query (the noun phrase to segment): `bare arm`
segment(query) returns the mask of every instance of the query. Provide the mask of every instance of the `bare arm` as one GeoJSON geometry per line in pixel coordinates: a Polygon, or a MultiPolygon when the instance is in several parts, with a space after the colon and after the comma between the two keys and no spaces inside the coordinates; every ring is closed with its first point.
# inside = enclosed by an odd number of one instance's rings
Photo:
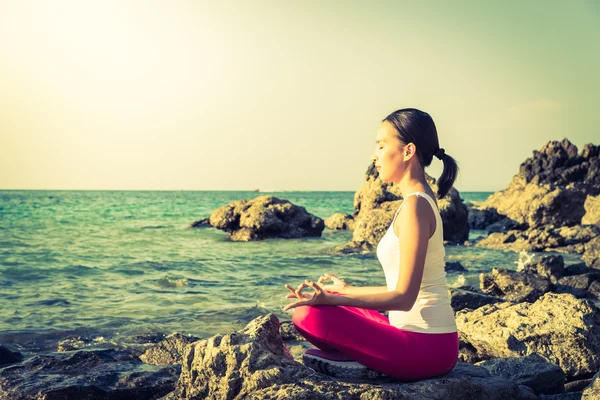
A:
{"type": "Polygon", "coordinates": [[[401,248],[398,281],[394,290],[388,292],[386,287],[374,287],[378,288],[384,288],[383,291],[374,292],[370,291],[372,287],[350,289],[344,296],[331,295],[317,283],[308,280],[295,290],[287,285],[285,286],[295,294],[299,301],[285,306],[285,310],[301,305],[339,305],[378,310],[394,310],[409,311],[413,306],[418,295],[422,279],[431,226],[435,221],[435,216],[427,200],[413,196],[406,199],[403,208],[400,212],[401,218],[397,218],[394,228],[398,227],[398,235],[401,248]],[[304,287],[310,287],[316,292],[310,299],[300,292],[304,287]]]}
{"type": "Polygon", "coordinates": [[[356,286],[349,286],[342,293],[347,295],[370,294],[378,293],[387,292],[388,290],[387,286],[366,286],[362,287],[356,286]]]}

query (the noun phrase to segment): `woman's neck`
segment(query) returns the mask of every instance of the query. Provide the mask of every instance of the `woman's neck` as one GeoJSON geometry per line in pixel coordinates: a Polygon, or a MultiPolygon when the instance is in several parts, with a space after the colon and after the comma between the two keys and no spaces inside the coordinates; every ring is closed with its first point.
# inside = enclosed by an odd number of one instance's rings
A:
{"type": "Polygon", "coordinates": [[[428,186],[423,169],[419,168],[420,169],[409,169],[397,184],[404,198],[408,194],[416,192],[425,192],[428,186]]]}

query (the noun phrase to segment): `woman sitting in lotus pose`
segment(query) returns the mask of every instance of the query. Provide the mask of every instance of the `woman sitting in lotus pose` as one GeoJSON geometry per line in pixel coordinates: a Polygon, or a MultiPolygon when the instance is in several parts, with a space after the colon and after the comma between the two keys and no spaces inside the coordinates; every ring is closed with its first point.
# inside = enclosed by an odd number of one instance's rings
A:
{"type": "Polygon", "coordinates": [[[376,149],[372,158],[382,181],[397,183],[404,199],[389,227],[377,245],[377,256],[383,268],[387,285],[379,287],[356,287],[348,285],[333,275],[325,274],[315,282],[307,280],[295,288],[285,285],[292,293],[286,296],[297,300],[285,306],[283,310],[294,309],[292,320],[297,330],[318,349],[308,349],[303,356],[304,363],[321,372],[340,377],[372,378],[383,375],[406,381],[420,380],[444,374],[452,370],[457,360],[459,343],[454,314],[450,304],[445,276],[445,251],[443,245],[443,225],[433,191],[426,181],[424,168],[430,165],[434,156],[444,163],[442,174],[438,181],[438,199],[447,195],[455,180],[458,169],[455,161],[440,147],[435,125],[429,114],[416,109],[409,108],[395,111],[384,119],[377,132],[376,149]],[[376,310],[389,310],[389,319],[381,314],[376,310]],[[304,288],[311,288],[315,293],[303,293],[304,288]]]}

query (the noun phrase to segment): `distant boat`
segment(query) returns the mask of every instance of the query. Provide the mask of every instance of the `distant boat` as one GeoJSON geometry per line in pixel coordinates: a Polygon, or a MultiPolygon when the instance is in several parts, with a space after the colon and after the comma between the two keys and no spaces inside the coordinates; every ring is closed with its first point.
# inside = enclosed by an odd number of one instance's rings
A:
{"type": "Polygon", "coordinates": [[[258,189],[254,189],[253,192],[260,192],[260,190],[258,189]]]}

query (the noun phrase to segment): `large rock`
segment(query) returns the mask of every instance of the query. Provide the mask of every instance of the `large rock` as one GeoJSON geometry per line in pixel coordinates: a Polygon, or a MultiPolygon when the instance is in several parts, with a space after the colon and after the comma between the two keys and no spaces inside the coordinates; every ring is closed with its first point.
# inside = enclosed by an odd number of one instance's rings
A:
{"type": "Polygon", "coordinates": [[[505,301],[504,299],[484,294],[458,288],[459,289],[450,289],[449,292],[451,302],[451,306],[455,312],[468,308],[473,310],[488,304],[492,304],[505,301]]]}
{"type": "Polygon", "coordinates": [[[503,219],[504,217],[498,214],[496,210],[492,208],[481,208],[481,202],[474,202],[467,205],[468,211],[468,222],[470,229],[486,230],[488,226],[493,224],[503,219]]]}
{"type": "Polygon", "coordinates": [[[0,400],[85,399],[97,400],[122,399],[158,399],[173,390],[180,370],[174,367],[159,368],[142,363],[135,354],[117,350],[94,350],[36,356],[25,361],[0,370],[0,400]]]}
{"type": "Polygon", "coordinates": [[[525,357],[515,358],[500,358],[479,362],[477,365],[484,367],[494,376],[500,376],[531,388],[537,394],[552,394],[564,392],[565,374],[560,367],[547,361],[542,357],[535,353],[525,357]]]}
{"type": "Polygon", "coordinates": [[[492,377],[485,368],[458,362],[454,370],[445,376],[413,383],[398,383],[387,380],[373,383],[341,381],[318,373],[292,359],[279,336],[279,321],[275,315],[271,314],[254,319],[245,329],[226,335],[220,335],[194,343],[186,347],[181,375],[175,392],[168,395],[166,399],[227,399],[236,400],[246,399],[313,400],[337,399],[360,400],[371,399],[380,400],[398,398],[410,400],[457,399],[467,398],[508,400],[513,399],[537,399],[530,389],[500,377],[492,377]]]}
{"type": "MultiPolygon", "coordinates": [[[[403,200],[399,187],[395,183],[383,182],[378,178],[378,173],[372,163],[368,168],[363,186],[355,193],[354,202],[354,216],[355,226],[352,241],[335,249],[335,252],[346,253],[372,251],[389,227],[395,213],[403,200]]],[[[461,243],[467,240],[469,231],[468,218],[468,211],[457,190],[452,188],[446,197],[437,200],[443,223],[444,240],[455,243],[461,243]]],[[[437,186],[434,179],[427,175],[427,180],[433,191],[437,193],[437,186]]]]}
{"type": "Polygon", "coordinates": [[[582,219],[581,224],[600,225],[600,195],[598,196],[588,196],[584,204],[585,214],[582,219]]]}
{"type": "Polygon", "coordinates": [[[581,259],[585,262],[588,267],[596,269],[600,269],[600,236],[597,236],[585,244],[585,248],[584,252],[581,259]]]}
{"type": "Polygon", "coordinates": [[[13,351],[2,345],[0,345],[0,367],[7,365],[13,364],[21,361],[23,358],[22,353],[13,351]]]}
{"type": "Polygon", "coordinates": [[[335,230],[353,230],[355,226],[354,217],[351,215],[343,213],[335,213],[325,220],[325,226],[330,229],[335,230]]]}
{"type": "Polygon", "coordinates": [[[514,302],[534,302],[542,295],[552,290],[553,286],[548,278],[533,273],[512,271],[501,268],[493,268],[490,273],[480,273],[480,287],[483,293],[514,302]]]}
{"type": "Polygon", "coordinates": [[[304,207],[296,206],[286,200],[282,200],[272,196],[260,196],[251,200],[242,200],[233,202],[214,211],[210,217],[210,224],[214,227],[228,232],[228,239],[235,241],[243,241],[260,240],[270,238],[296,238],[310,236],[320,236],[324,228],[324,220],[308,213],[304,207]]]}
{"type": "Polygon", "coordinates": [[[554,227],[548,226],[537,229],[519,230],[512,230],[505,233],[500,232],[490,233],[488,237],[477,242],[476,246],[500,250],[519,251],[541,251],[550,250],[558,252],[580,254],[584,253],[586,244],[591,240],[600,235],[600,230],[597,226],[587,225],[578,225],[571,227],[554,227]]]}
{"type": "Polygon", "coordinates": [[[580,377],[595,373],[600,367],[600,318],[598,309],[588,300],[580,300],[569,294],[561,294],[547,293],[534,303],[513,304],[509,303],[499,303],[485,306],[473,311],[461,311],[456,314],[457,325],[461,340],[473,347],[482,359],[505,357],[520,357],[537,353],[550,362],[559,366],[569,378],[580,377]]]}
{"type": "Polygon", "coordinates": [[[588,387],[584,389],[581,399],[584,400],[595,400],[600,399],[600,370],[593,378],[592,382],[588,387]]]}
{"type": "Polygon", "coordinates": [[[176,333],[168,336],[160,342],[152,346],[143,353],[140,358],[143,362],[159,366],[168,365],[181,364],[181,362],[185,346],[199,339],[195,337],[190,337],[176,333]]]}
{"type": "Polygon", "coordinates": [[[534,182],[527,182],[524,177],[516,175],[509,186],[505,189],[492,195],[482,204],[482,208],[492,208],[502,215],[521,224],[525,224],[531,228],[538,228],[546,226],[572,226],[581,223],[581,219],[585,213],[584,204],[587,194],[579,188],[573,187],[562,187],[545,184],[540,185],[534,182]]]}
{"type": "MultiPolygon", "coordinates": [[[[556,228],[576,226],[582,223],[582,219],[586,213],[586,201],[589,209],[594,209],[595,199],[590,197],[600,195],[600,170],[599,147],[591,144],[585,145],[582,153],[578,155],[576,147],[565,138],[562,142],[552,141],[544,145],[540,151],[534,151],[532,156],[521,165],[520,170],[506,189],[495,193],[478,206],[478,210],[484,210],[509,219],[491,231],[499,232],[476,244],[482,247],[519,251],[540,251],[557,248],[570,253],[583,253],[585,244],[589,239],[573,237],[573,232],[557,232],[556,228]]],[[[594,211],[583,221],[594,221],[594,211]]]]}

